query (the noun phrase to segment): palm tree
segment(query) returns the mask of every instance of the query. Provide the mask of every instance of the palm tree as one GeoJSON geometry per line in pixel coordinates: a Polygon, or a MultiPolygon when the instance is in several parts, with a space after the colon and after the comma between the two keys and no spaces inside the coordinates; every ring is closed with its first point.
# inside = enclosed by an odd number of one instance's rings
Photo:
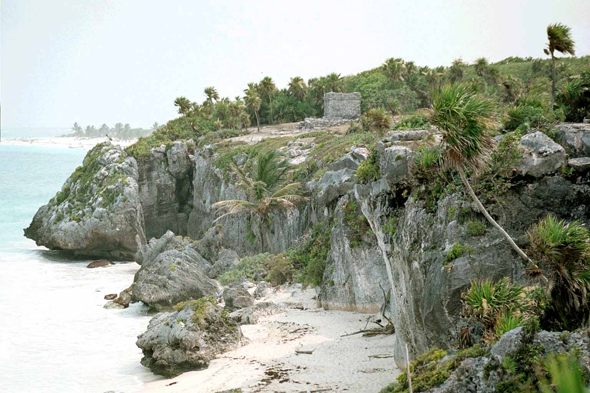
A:
{"type": "Polygon", "coordinates": [[[328,92],[340,92],[341,90],[342,84],[342,80],[340,74],[336,73],[330,73],[326,78],[326,88],[328,92]]]}
{"type": "Polygon", "coordinates": [[[305,92],[306,88],[305,81],[300,77],[296,76],[296,77],[291,78],[288,89],[291,94],[295,97],[299,99],[303,99],[305,96],[305,92]]]}
{"type": "Polygon", "coordinates": [[[269,101],[270,115],[270,123],[273,124],[272,98],[272,96],[276,90],[276,86],[274,82],[271,77],[265,76],[259,84],[259,88],[262,96],[267,97],[269,101]]]}
{"type": "Polygon", "coordinates": [[[443,168],[457,171],[469,194],[488,221],[502,234],[519,256],[527,262],[532,263],[530,259],[518,246],[506,231],[492,218],[476,195],[466,177],[465,170],[471,170],[476,173],[485,167],[488,161],[492,145],[489,130],[495,125],[496,117],[496,109],[491,101],[479,97],[463,85],[446,85],[433,93],[433,107],[431,117],[431,123],[437,126],[441,131],[445,148],[441,159],[443,168]]]}
{"type": "Polygon", "coordinates": [[[174,105],[178,107],[178,113],[184,116],[185,116],[190,112],[192,105],[190,101],[185,97],[179,97],[175,99],[174,104],[174,105]]]}
{"type": "Polygon", "coordinates": [[[217,221],[227,216],[242,214],[244,213],[257,216],[260,221],[260,253],[264,252],[265,248],[264,241],[264,233],[270,229],[272,213],[282,211],[290,211],[298,204],[307,200],[301,193],[301,183],[287,183],[287,177],[291,166],[277,150],[259,154],[256,163],[252,178],[248,177],[240,168],[232,163],[231,167],[239,179],[240,188],[246,193],[247,200],[228,200],[217,202],[211,206],[219,212],[224,211],[226,212],[215,220],[217,221]]]}
{"type": "Polygon", "coordinates": [[[560,23],[547,26],[547,31],[548,41],[547,48],[544,49],[545,54],[551,56],[552,64],[552,80],[551,103],[551,109],[553,110],[556,88],[556,60],[554,52],[557,51],[563,54],[568,54],[575,55],[575,48],[574,50],[575,43],[570,34],[571,28],[560,23]]]}
{"type": "Polygon", "coordinates": [[[218,93],[214,87],[212,86],[204,89],[204,93],[206,96],[208,101],[212,102],[214,99],[216,102],[218,101],[220,97],[218,93]]]}
{"type": "Polygon", "coordinates": [[[259,112],[262,104],[262,100],[259,95],[252,90],[248,90],[248,92],[245,97],[245,101],[246,105],[250,110],[254,112],[256,119],[258,132],[260,132],[260,119],[259,112]]]}
{"type": "Polygon", "coordinates": [[[383,66],[383,70],[389,79],[393,82],[403,81],[404,63],[402,59],[389,58],[384,62],[383,66]]]}
{"type": "Polygon", "coordinates": [[[449,78],[452,83],[459,82],[463,79],[466,64],[460,58],[455,60],[454,60],[451,66],[450,68],[449,66],[448,72],[449,78]]]}

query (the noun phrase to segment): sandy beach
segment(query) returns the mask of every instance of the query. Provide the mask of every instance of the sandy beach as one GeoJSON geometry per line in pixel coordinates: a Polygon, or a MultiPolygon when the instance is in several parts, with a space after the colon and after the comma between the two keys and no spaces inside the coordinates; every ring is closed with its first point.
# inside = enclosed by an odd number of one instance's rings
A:
{"type": "MultiPolygon", "coordinates": [[[[365,337],[360,334],[343,337],[343,335],[356,332],[364,328],[370,315],[351,312],[329,311],[317,307],[314,289],[303,290],[296,288],[289,288],[274,293],[259,301],[271,301],[283,307],[283,311],[278,314],[262,317],[257,325],[242,325],[245,344],[238,349],[224,354],[210,364],[205,370],[186,373],[176,378],[156,381],[148,384],[141,392],[147,393],[166,392],[174,393],[185,392],[196,392],[209,393],[240,389],[244,392],[338,392],[375,393],[396,379],[400,372],[392,359],[394,335],[365,337]]],[[[377,326],[371,323],[369,327],[377,326]]]]}
{"type": "MultiPolygon", "coordinates": [[[[0,145],[23,146],[57,147],[60,148],[70,148],[88,150],[95,146],[96,144],[108,141],[107,137],[93,138],[67,137],[52,137],[48,138],[3,138],[0,145]]],[[[112,143],[125,147],[129,146],[136,142],[138,139],[126,140],[120,140],[114,139],[112,143]]]]}

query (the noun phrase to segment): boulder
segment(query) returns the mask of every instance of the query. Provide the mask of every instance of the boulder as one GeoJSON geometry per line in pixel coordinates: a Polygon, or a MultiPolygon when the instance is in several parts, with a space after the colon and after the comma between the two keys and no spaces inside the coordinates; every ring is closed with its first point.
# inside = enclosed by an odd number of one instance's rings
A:
{"type": "Polygon", "coordinates": [[[181,179],[187,176],[191,169],[191,165],[189,157],[188,150],[186,143],[180,141],[176,141],[169,147],[166,153],[168,164],[168,169],[171,174],[177,179],[181,179]]]}
{"type": "Polygon", "coordinates": [[[380,169],[380,174],[382,179],[386,179],[392,185],[400,182],[406,178],[410,171],[410,165],[413,153],[411,149],[403,146],[392,146],[384,149],[383,153],[381,154],[379,163],[380,169]]]}
{"type": "Polygon", "coordinates": [[[104,299],[107,300],[113,300],[117,298],[117,294],[115,293],[113,294],[108,294],[104,296],[104,299]]]}
{"type": "Polygon", "coordinates": [[[25,236],[36,241],[37,245],[44,246],[50,249],[67,251],[78,256],[124,259],[132,259],[138,247],[137,238],[140,244],[145,244],[144,221],[143,210],[140,201],[138,179],[138,165],[135,159],[127,154],[120,146],[107,142],[98,144],[88,152],[82,165],[67,179],[62,188],[48,203],[39,209],[29,227],[25,229],[25,236]]]}
{"type": "MultiPolygon", "coordinates": [[[[516,328],[502,336],[498,342],[492,346],[491,354],[473,358],[468,358],[462,361],[445,382],[428,390],[429,393],[441,393],[474,392],[491,393],[499,391],[516,391],[515,375],[501,367],[503,359],[509,357],[526,348],[525,344],[530,344],[537,351],[536,362],[543,363],[548,356],[562,354],[576,354],[583,374],[590,372],[590,342],[587,329],[573,333],[567,332],[554,332],[540,331],[531,336],[525,333],[522,328],[516,328]]],[[[454,354],[440,360],[439,364],[454,359],[454,354]]]]}
{"type": "Polygon", "coordinates": [[[265,297],[271,288],[269,283],[265,281],[261,281],[256,287],[256,288],[253,295],[257,299],[259,299],[265,297]]]}
{"type": "Polygon", "coordinates": [[[105,267],[113,264],[111,261],[107,260],[100,260],[98,261],[94,261],[87,265],[87,268],[92,268],[105,267]]]}
{"type": "Polygon", "coordinates": [[[141,268],[135,275],[134,282],[131,287],[132,301],[139,301],[156,308],[163,308],[170,307],[182,301],[216,295],[219,290],[218,284],[205,275],[212,265],[200,255],[196,249],[198,247],[191,241],[185,241],[168,231],[161,239],[152,239],[148,245],[142,246],[138,252],[138,260],[141,260],[141,268]]]}
{"type": "Polygon", "coordinates": [[[116,301],[108,301],[103,307],[103,308],[108,309],[122,309],[126,308],[125,306],[115,302],[116,301]]]}
{"type": "Polygon", "coordinates": [[[327,171],[319,180],[315,180],[308,183],[308,188],[312,190],[319,206],[325,206],[331,202],[351,191],[354,186],[354,172],[350,169],[345,168],[337,171],[327,171]]]}
{"type": "Polygon", "coordinates": [[[565,163],[566,153],[563,147],[555,142],[542,132],[538,131],[533,133],[525,135],[521,140],[519,144],[522,159],[515,169],[522,175],[528,175],[536,177],[540,177],[554,173],[565,163]]]}
{"type": "Polygon", "coordinates": [[[171,313],[162,313],[156,316],[150,321],[146,331],[139,336],[136,344],[143,352],[141,363],[155,374],[167,377],[173,377],[185,372],[207,368],[211,360],[220,354],[238,348],[241,335],[239,325],[223,313],[223,309],[207,299],[201,299],[177,305],[178,311],[171,313]]]}
{"type": "Polygon", "coordinates": [[[218,256],[218,259],[213,266],[209,269],[207,273],[208,277],[212,278],[216,278],[222,274],[226,272],[239,263],[240,259],[239,255],[233,250],[226,249],[222,249],[218,256]]]}
{"type": "Polygon", "coordinates": [[[568,165],[578,172],[585,172],[589,170],[590,168],[590,157],[580,157],[582,158],[577,158],[569,159],[568,161],[568,165]]]}
{"type": "Polygon", "coordinates": [[[572,157],[581,157],[590,156],[590,124],[578,123],[564,123],[556,126],[556,140],[564,147],[566,152],[572,157]]]}
{"type": "Polygon", "coordinates": [[[431,135],[433,135],[431,131],[427,130],[408,130],[404,131],[395,131],[390,135],[383,140],[389,142],[406,141],[410,141],[421,140],[425,139],[431,135]]]}
{"type": "Polygon", "coordinates": [[[254,298],[243,286],[237,286],[232,288],[226,288],[223,292],[223,297],[225,304],[225,308],[229,310],[234,310],[243,308],[248,307],[254,305],[254,298]]]}
{"type": "Polygon", "coordinates": [[[261,302],[254,305],[234,311],[228,316],[240,325],[257,324],[261,317],[273,315],[285,311],[276,304],[272,302],[261,302]]]}

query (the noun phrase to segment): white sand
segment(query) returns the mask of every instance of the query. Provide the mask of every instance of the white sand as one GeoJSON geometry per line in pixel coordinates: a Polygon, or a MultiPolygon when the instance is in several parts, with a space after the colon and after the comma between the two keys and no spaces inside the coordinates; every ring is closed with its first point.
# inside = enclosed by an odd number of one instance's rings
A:
{"type": "MultiPolygon", "coordinates": [[[[25,146],[57,147],[62,148],[74,148],[78,149],[89,150],[97,144],[109,140],[105,137],[95,138],[65,137],[54,137],[50,138],[3,138],[0,145],[25,146]]],[[[120,140],[114,139],[112,143],[125,147],[131,145],[137,141],[137,139],[129,140],[120,140]]]]}
{"type": "Polygon", "coordinates": [[[287,290],[274,294],[263,300],[281,303],[286,306],[285,312],[262,318],[258,325],[242,325],[242,331],[249,343],[236,350],[224,354],[210,364],[209,369],[186,373],[173,379],[161,380],[147,384],[142,392],[175,392],[208,393],[240,388],[245,392],[316,392],[320,391],[362,393],[375,393],[393,381],[400,372],[395,365],[392,357],[394,336],[363,337],[359,334],[346,337],[340,336],[364,329],[368,315],[353,312],[327,311],[316,307],[313,290],[298,290],[287,290]],[[295,354],[296,349],[313,350],[312,354],[295,354]],[[379,354],[382,358],[369,358],[379,354]]]}

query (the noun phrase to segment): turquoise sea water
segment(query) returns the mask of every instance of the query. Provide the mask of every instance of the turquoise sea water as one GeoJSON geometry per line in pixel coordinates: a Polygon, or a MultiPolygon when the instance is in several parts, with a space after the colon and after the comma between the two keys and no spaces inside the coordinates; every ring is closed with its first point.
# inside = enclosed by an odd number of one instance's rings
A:
{"type": "Polygon", "coordinates": [[[0,143],[0,392],[12,393],[41,392],[133,392],[141,388],[145,382],[155,379],[149,371],[140,365],[141,352],[135,345],[136,336],[144,331],[149,320],[144,307],[138,304],[124,310],[104,310],[104,294],[119,292],[129,286],[138,267],[135,263],[118,264],[108,268],[86,269],[87,261],[72,261],[57,252],[48,251],[23,236],[23,228],[27,227],[36,211],[60,190],[64,181],[82,161],[86,152],[82,150],[62,148],[47,148],[31,146],[5,146],[0,143]]]}

